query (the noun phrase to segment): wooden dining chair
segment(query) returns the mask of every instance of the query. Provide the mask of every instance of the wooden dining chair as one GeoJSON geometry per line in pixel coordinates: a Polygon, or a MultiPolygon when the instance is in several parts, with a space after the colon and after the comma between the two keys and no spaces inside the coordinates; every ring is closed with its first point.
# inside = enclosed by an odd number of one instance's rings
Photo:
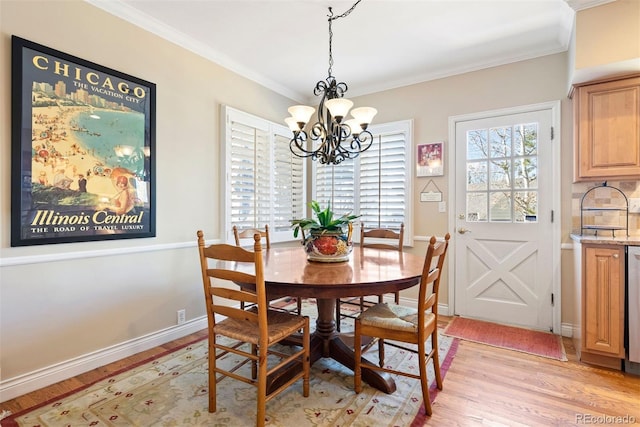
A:
{"type": "Polygon", "coordinates": [[[256,426],[265,426],[266,402],[298,380],[303,379],[303,395],[308,398],[310,363],[309,351],[310,345],[309,317],[268,309],[264,276],[263,254],[259,234],[255,234],[253,251],[227,244],[213,244],[205,247],[203,232],[198,230],[197,237],[208,323],[209,352],[208,356],[209,412],[216,412],[216,384],[227,376],[257,387],[257,405],[256,426]],[[297,334],[302,330],[302,348],[295,347],[291,354],[283,353],[272,345],[297,334]],[[235,366],[229,367],[216,363],[219,356],[232,353],[241,358],[235,366]],[[252,264],[254,274],[233,270],[234,266],[244,263],[252,264]],[[241,289],[236,283],[255,284],[255,293],[241,289]],[[236,308],[239,301],[255,304],[247,310],[236,308]],[[267,390],[275,378],[282,380],[273,390],[267,390]],[[245,372],[239,368],[251,362],[250,372],[245,372]]]}
{"type": "MultiPolygon", "coordinates": [[[[366,230],[363,222],[360,231],[360,246],[364,248],[372,248],[393,250],[403,252],[404,226],[401,222],[399,230],[380,228],[366,230]]],[[[384,295],[377,295],[377,301],[372,301],[365,297],[336,299],[336,329],[340,332],[340,321],[344,318],[350,318],[354,319],[366,308],[374,305],[384,300],[384,295]],[[343,312],[342,306],[347,306],[358,307],[357,312],[343,312]]],[[[394,302],[399,305],[399,291],[394,292],[394,302]]]]}
{"type": "Polygon", "coordinates": [[[438,352],[438,300],[440,280],[450,237],[448,232],[443,241],[439,241],[433,236],[430,240],[424,263],[419,290],[418,308],[406,307],[393,303],[379,303],[372,307],[365,309],[355,321],[354,349],[355,353],[354,384],[355,392],[360,393],[362,389],[362,368],[386,372],[397,375],[401,375],[420,380],[425,408],[428,415],[432,414],[427,373],[427,362],[433,361],[437,386],[440,391],[443,387],[438,352]],[[393,346],[417,354],[417,361],[420,375],[384,364],[384,345],[393,346]],[[373,364],[360,357],[366,351],[377,342],[380,365],[373,364]],[[362,349],[363,336],[374,339],[362,349]],[[431,336],[431,349],[427,351],[426,341],[431,336]],[[395,342],[400,342],[417,345],[412,348],[395,342]]]}
{"type": "Polygon", "coordinates": [[[236,246],[243,246],[242,242],[249,242],[248,245],[253,245],[253,238],[256,233],[260,235],[261,239],[265,239],[265,247],[267,250],[271,248],[270,243],[269,227],[266,224],[264,230],[262,230],[255,228],[238,229],[236,225],[232,226],[236,246]]]}
{"type": "MultiPolygon", "coordinates": [[[[266,223],[264,230],[261,230],[256,228],[238,229],[235,225],[232,227],[236,246],[243,246],[249,240],[252,245],[254,235],[259,233],[261,240],[265,240],[266,249],[270,250],[270,241],[269,228],[266,223]]],[[[302,299],[298,297],[295,297],[296,301],[296,310],[287,310],[285,311],[293,312],[300,315],[302,311],[302,299]]],[[[278,300],[287,301],[294,297],[278,297],[273,300],[274,301],[278,300]]],[[[241,308],[245,309],[244,303],[241,303],[241,308]]]]}

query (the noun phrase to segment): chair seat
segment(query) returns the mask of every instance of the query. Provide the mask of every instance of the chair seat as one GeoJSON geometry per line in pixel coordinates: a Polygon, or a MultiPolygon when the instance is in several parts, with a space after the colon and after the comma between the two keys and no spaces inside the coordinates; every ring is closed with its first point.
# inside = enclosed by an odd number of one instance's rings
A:
{"type": "MultiPolygon", "coordinates": [[[[402,306],[392,303],[380,303],[371,307],[362,313],[359,317],[362,326],[370,326],[405,332],[412,332],[416,333],[418,330],[418,310],[411,307],[402,306]]],[[[435,316],[432,312],[425,315],[425,328],[429,327],[431,323],[435,322],[435,316]]]]}
{"type": "MultiPolygon", "coordinates": [[[[303,328],[305,323],[305,317],[296,315],[285,312],[271,309],[267,311],[268,336],[269,344],[280,340],[290,335],[303,328]]],[[[215,324],[214,333],[224,335],[242,341],[254,344],[258,344],[260,332],[255,323],[245,320],[241,320],[233,318],[227,318],[215,324]]],[[[257,307],[252,307],[246,311],[257,313],[257,307]]]]}

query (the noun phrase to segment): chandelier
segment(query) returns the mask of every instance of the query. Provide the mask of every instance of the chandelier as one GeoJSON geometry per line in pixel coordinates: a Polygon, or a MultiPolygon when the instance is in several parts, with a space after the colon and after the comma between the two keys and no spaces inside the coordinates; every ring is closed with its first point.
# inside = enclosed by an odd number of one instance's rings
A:
{"type": "Polygon", "coordinates": [[[332,73],[333,60],[332,51],[332,20],[345,17],[350,14],[361,0],[358,0],[351,8],[341,15],[334,16],[331,7],[329,7],[329,59],[328,76],[326,80],[317,82],[314,91],[314,96],[322,96],[317,111],[317,120],[310,128],[308,134],[305,128],[311,117],[316,110],[312,107],[303,105],[292,106],[288,110],[291,115],[285,121],[293,133],[293,137],[290,141],[290,150],[295,156],[316,160],[323,164],[332,164],[336,165],[347,159],[355,158],[362,152],[366,151],[372,145],[373,135],[366,129],[378,111],[374,108],[368,107],[355,108],[350,111],[352,118],[345,120],[346,116],[353,105],[352,101],[343,97],[348,88],[346,84],[342,82],[338,83],[332,73]]]}

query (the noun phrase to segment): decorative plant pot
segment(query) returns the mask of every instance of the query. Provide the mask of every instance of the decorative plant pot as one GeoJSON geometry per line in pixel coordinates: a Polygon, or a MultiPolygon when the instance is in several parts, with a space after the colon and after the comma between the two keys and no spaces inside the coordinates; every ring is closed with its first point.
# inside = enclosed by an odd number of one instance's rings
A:
{"type": "Polygon", "coordinates": [[[304,245],[308,260],[320,262],[343,262],[348,260],[353,247],[351,240],[352,227],[349,223],[349,232],[313,230],[304,238],[304,245]]]}

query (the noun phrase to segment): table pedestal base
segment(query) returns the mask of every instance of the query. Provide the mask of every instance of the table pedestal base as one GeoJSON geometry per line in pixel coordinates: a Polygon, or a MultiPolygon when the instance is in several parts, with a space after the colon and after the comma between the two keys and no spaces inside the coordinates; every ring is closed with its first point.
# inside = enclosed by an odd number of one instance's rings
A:
{"type": "MultiPolygon", "coordinates": [[[[311,364],[322,357],[329,357],[337,361],[353,371],[355,365],[354,350],[348,346],[337,336],[327,341],[315,336],[311,344],[311,364]],[[328,355],[324,356],[324,347],[328,347],[328,355]]],[[[395,392],[396,388],[395,382],[389,374],[362,368],[362,379],[373,387],[384,392],[389,394],[395,392]]],[[[364,357],[361,360],[366,361],[364,357]]]]}
{"type": "MultiPolygon", "coordinates": [[[[310,342],[310,363],[312,364],[321,358],[326,357],[330,357],[353,371],[355,365],[355,357],[354,350],[343,341],[340,334],[336,331],[334,318],[335,308],[335,300],[331,299],[317,299],[318,311],[318,318],[316,324],[316,329],[312,334],[310,342]]],[[[384,392],[389,394],[395,392],[396,388],[395,380],[387,373],[363,368],[362,373],[363,380],[373,387],[384,392]]],[[[287,379],[283,377],[280,381],[274,381],[273,388],[287,379]]],[[[299,345],[299,342],[291,342],[291,344],[299,345]]],[[[362,361],[368,361],[363,356],[362,361]]]]}

